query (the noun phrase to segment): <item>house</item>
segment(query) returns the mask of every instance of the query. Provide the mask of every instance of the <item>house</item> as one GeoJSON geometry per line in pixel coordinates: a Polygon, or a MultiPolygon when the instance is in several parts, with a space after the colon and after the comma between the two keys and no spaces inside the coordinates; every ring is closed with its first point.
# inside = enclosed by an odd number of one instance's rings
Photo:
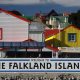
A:
{"type": "MultiPolygon", "coordinates": [[[[56,47],[60,49],[61,53],[73,53],[75,54],[75,52],[77,56],[77,54],[80,55],[80,54],[77,53],[80,53],[80,48],[79,50],[80,46],[80,28],[74,25],[70,25],[68,26],[62,30],[59,30],[59,32],[55,34],[54,34],[51,36],[45,39],[45,41],[47,45],[52,45],[50,46],[56,47]]],[[[64,55],[65,55],[66,54],[64,54],[64,55]]],[[[70,55],[71,54],[69,54],[69,55],[70,55]]],[[[78,55],[78,57],[79,57],[79,56],[78,55]]]]}
{"type": "Polygon", "coordinates": [[[52,29],[57,28],[63,29],[64,28],[69,25],[68,16],[50,16],[50,17],[46,22],[46,24],[52,27],[52,29]]]}
{"type": "Polygon", "coordinates": [[[29,24],[32,22],[29,20],[25,19],[10,12],[6,10],[0,9],[0,42],[9,42],[9,41],[13,42],[17,42],[24,41],[27,39],[28,39],[28,34],[29,24]]]}
{"type": "MultiPolygon", "coordinates": [[[[31,23],[31,21],[23,18],[19,15],[14,14],[12,11],[8,11],[0,8],[0,43],[3,42],[21,42],[26,40],[27,39],[28,39],[29,30],[28,32],[29,28],[29,24],[31,23]]],[[[2,51],[0,51],[1,55],[0,53],[1,57],[3,54],[1,54],[6,52],[2,51]]],[[[2,50],[2,46],[0,44],[0,49],[2,50]]]]}
{"type": "Polygon", "coordinates": [[[32,22],[29,27],[29,38],[39,42],[44,42],[44,32],[43,34],[45,26],[43,23],[37,22],[32,22]]]}

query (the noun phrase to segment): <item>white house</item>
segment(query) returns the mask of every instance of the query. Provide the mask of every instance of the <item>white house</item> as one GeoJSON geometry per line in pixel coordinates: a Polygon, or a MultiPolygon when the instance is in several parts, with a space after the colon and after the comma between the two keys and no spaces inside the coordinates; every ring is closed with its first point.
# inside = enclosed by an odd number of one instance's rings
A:
{"type": "Polygon", "coordinates": [[[11,12],[1,9],[0,10],[0,42],[19,42],[24,41],[28,39],[28,32],[30,21],[25,19],[21,17],[11,13],[11,12]]]}
{"type": "MultiPolygon", "coordinates": [[[[29,35],[28,36],[29,32],[28,29],[29,31],[29,24],[32,22],[28,20],[23,18],[20,16],[18,16],[6,10],[2,9],[0,9],[0,42],[21,42],[27,40],[29,35]]],[[[0,50],[0,57],[4,57],[5,56],[4,53],[6,53],[2,50],[1,52],[0,50]]],[[[0,49],[1,51],[1,47],[0,49]]]]}
{"type": "Polygon", "coordinates": [[[45,25],[43,23],[37,22],[31,22],[30,26],[29,27],[29,38],[39,42],[44,42],[44,31],[45,25]]]}

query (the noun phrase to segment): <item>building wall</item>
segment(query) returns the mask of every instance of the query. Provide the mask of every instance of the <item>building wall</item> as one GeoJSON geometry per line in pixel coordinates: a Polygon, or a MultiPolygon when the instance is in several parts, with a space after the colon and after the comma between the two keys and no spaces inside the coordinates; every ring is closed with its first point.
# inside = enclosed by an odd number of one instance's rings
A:
{"type": "Polygon", "coordinates": [[[28,26],[29,26],[28,22],[22,20],[8,14],[1,12],[0,15],[0,28],[2,28],[2,40],[0,40],[0,42],[5,41],[10,41],[14,42],[19,41],[23,41],[28,39],[28,26]]]}
{"type": "Polygon", "coordinates": [[[43,42],[44,41],[43,38],[43,33],[41,32],[30,32],[29,34],[29,38],[39,42],[43,42]]]}

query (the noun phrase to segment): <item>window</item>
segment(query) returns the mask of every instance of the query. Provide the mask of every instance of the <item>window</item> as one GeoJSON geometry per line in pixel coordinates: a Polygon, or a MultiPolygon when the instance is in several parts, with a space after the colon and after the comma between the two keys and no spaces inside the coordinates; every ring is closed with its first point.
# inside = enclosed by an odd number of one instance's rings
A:
{"type": "Polygon", "coordinates": [[[56,21],[56,18],[53,18],[53,21],[56,21]]]}
{"type": "Polygon", "coordinates": [[[64,20],[65,23],[68,22],[68,18],[66,16],[64,20]]]}
{"type": "Polygon", "coordinates": [[[2,28],[0,28],[0,40],[2,40],[2,28]]]}
{"type": "Polygon", "coordinates": [[[76,33],[68,33],[68,41],[74,42],[75,40],[76,42],[76,33]]]}

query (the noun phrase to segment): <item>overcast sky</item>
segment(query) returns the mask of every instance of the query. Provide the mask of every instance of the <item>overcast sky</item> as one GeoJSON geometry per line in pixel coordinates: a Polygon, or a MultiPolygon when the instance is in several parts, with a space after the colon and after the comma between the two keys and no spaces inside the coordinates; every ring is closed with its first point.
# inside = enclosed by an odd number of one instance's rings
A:
{"type": "Polygon", "coordinates": [[[16,10],[20,12],[25,15],[33,15],[38,12],[48,13],[53,9],[59,13],[68,12],[78,12],[76,11],[80,10],[80,0],[0,0],[0,8],[7,10],[16,10]]]}
{"type": "Polygon", "coordinates": [[[25,4],[29,5],[34,4],[42,4],[53,3],[54,4],[55,3],[66,6],[80,6],[80,0],[0,0],[0,4],[25,4]]]}

